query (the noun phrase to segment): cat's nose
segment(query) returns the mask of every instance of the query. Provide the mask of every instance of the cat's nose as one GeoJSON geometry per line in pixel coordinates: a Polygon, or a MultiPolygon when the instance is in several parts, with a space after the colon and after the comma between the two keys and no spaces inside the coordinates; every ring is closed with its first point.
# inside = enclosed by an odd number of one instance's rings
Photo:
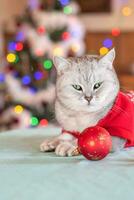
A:
{"type": "Polygon", "coordinates": [[[86,96],[84,97],[89,103],[91,101],[92,97],[93,96],[86,96]]]}

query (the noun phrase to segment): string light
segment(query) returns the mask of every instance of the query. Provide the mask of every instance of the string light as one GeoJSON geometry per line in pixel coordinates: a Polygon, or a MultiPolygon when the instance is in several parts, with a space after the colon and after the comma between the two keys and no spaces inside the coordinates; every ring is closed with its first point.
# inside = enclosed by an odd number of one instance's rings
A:
{"type": "Polygon", "coordinates": [[[40,26],[39,28],[38,26],[37,32],[40,34],[44,34],[45,32],[45,27],[44,26],[40,26]]]}
{"type": "Polygon", "coordinates": [[[16,58],[14,62],[15,63],[19,62],[19,58],[17,54],[16,57],[16,58]]]}
{"type": "Polygon", "coordinates": [[[100,55],[104,55],[108,53],[109,49],[108,51],[108,48],[104,47],[101,47],[100,50],[100,55]]]}
{"type": "Polygon", "coordinates": [[[48,120],[46,119],[41,119],[40,122],[40,124],[38,125],[43,126],[47,126],[48,124],[48,120]]]}
{"type": "Polygon", "coordinates": [[[113,28],[112,31],[112,35],[116,37],[120,35],[121,32],[119,28],[113,28]]]}
{"type": "Polygon", "coordinates": [[[132,9],[130,7],[126,6],[127,7],[123,7],[122,12],[123,15],[126,16],[130,16],[132,13],[132,9]]]}
{"type": "Polygon", "coordinates": [[[39,90],[35,87],[33,86],[29,88],[29,91],[33,94],[34,94],[39,90]]]}
{"type": "Polygon", "coordinates": [[[31,77],[27,75],[22,78],[22,82],[25,86],[26,85],[30,84],[31,80],[31,77]]]}
{"type": "Polygon", "coordinates": [[[107,48],[110,48],[113,44],[112,45],[112,40],[108,38],[106,38],[103,42],[103,46],[107,48]]]}
{"type": "Polygon", "coordinates": [[[34,73],[34,77],[37,81],[38,80],[42,79],[43,75],[43,73],[39,71],[37,71],[34,73]]]}
{"type": "Polygon", "coordinates": [[[53,64],[51,60],[47,59],[49,60],[45,60],[43,64],[44,68],[48,70],[51,69],[53,64]]]}
{"type": "Polygon", "coordinates": [[[62,37],[63,40],[68,40],[70,37],[70,33],[68,32],[63,32],[62,37]]]}
{"type": "Polygon", "coordinates": [[[67,5],[69,6],[65,6],[63,10],[64,14],[68,14],[67,15],[71,14],[73,10],[71,6],[67,5]]]}
{"type": "Polygon", "coordinates": [[[0,73],[0,83],[3,83],[5,80],[5,75],[2,73],[0,73]]]}
{"type": "Polygon", "coordinates": [[[14,107],[14,109],[15,113],[19,114],[23,112],[24,109],[23,108],[21,105],[18,105],[14,107]]]}
{"type": "Polygon", "coordinates": [[[16,51],[22,51],[23,49],[23,43],[19,42],[16,44],[16,51]]]}
{"type": "Polygon", "coordinates": [[[38,118],[33,116],[32,118],[31,116],[30,123],[32,126],[37,126],[39,122],[38,118]]]}
{"type": "Polygon", "coordinates": [[[7,60],[10,64],[11,63],[15,62],[16,58],[16,55],[13,53],[9,53],[7,56],[7,60]]]}
{"type": "Polygon", "coordinates": [[[55,49],[54,47],[53,54],[56,56],[62,56],[63,54],[63,49],[60,47],[56,47],[55,49]]]}
{"type": "Polygon", "coordinates": [[[69,4],[69,0],[60,0],[60,3],[64,6],[68,4],[69,4]]]}
{"type": "Polygon", "coordinates": [[[8,51],[15,51],[16,49],[16,43],[12,41],[13,42],[9,42],[8,45],[8,51]]]}
{"type": "Polygon", "coordinates": [[[35,53],[37,57],[38,56],[43,56],[44,52],[42,50],[38,49],[37,49],[35,53]]]}
{"type": "Polygon", "coordinates": [[[16,41],[24,41],[24,33],[20,31],[20,33],[19,31],[16,35],[16,39],[15,37],[16,41]]]}
{"type": "Polygon", "coordinates": [[[72,51],[76,53],[77,52],[80,50],[80,45],[78,44],[73,44],[71,47],[72,51]]]}

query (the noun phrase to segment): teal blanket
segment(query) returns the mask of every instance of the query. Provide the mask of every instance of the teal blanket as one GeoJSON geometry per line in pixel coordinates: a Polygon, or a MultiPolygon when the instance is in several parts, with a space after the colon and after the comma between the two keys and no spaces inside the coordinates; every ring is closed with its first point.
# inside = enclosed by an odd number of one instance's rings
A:
{"type": "Polygon", "coordinates": [[[59,133],[60,129],[52,127],[41,129],[31,129],[11,131],[0,134],[0,200],[117,200],[130,200],[134,199],[134,148],[124,150],[120,152],[111,154],[101,161],[88,161],[83,156],[71,157],[59,157],[52,153],[41,153],[39,150],[39,144],[48,136],[52,136],[59,133]]]}

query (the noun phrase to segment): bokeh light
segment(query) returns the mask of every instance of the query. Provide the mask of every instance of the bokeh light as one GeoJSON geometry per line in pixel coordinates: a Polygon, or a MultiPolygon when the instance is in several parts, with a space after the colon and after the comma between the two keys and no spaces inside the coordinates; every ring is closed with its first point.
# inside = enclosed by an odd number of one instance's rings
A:
{"type": "Polygon", "coordinates": [[[62,37],[63,40],[67,40],[70,39],[70,33],[68,32],[63,32],[62,37]]]}
{"type": "Polygon", "coordinates": [[[39,125],[42,126],[47,126],[48,124],[48,120],[46,119],[41,119],[39,125]]]}
{"type": "Polygon", "coordinates": [[[124,16],[130,16],[132,13],[132,9],[130,7],[126,6],[124,8],[123,6],[122,13],[124,16]]]}
{"type": "Polygon", "coordinates": [[[17,43],[16,44],[16,51],[22,51],[23,49],[23,43],[19,42],[17,43]]]}
{"type": "Polygon", "coordinates": [[[25,75],[22,79],[22,83],[25,85],[27,85],[31,83],[31,77],[27,75],[25,75]]]}
{"type": "Polygon", "coordinates": [[[69,6],[65,6],[63,10],[64,13],[68,15],[71,14],[72,14],[73,9],[72,8],[72,7],[68,5],[69,6]]]}
{"type": "Polygon", "coordinates": [[[65,5],[69,4],[70,1],[68,0],[60,0],[61,5],[65,6],[65,5]]]}
{"type": "Polygon", "coordinates": [[[33,116],[32,116],[30,120],[30,124],[33,126],[37,126],[39,122],[38,118],[33,116]]]}
{"type": "Polygon", "coordinates": [[[44,68],[48,70],[51,69],[53,64],[51,60],[49,59],[47,60],[45,60],[43,64],[44,68]]]}
{"type": "Polygon", "coordinates": [[[45,27],[43,26],[41,26],[37,28],[37,32],[40,34],[44,34],[45,32],[45,27]]]}
{"type": "Polygon", "coordinates": [[[12,41],[13,42],[9,42],[8,45],[8,51],[15,51],[16,49],[16,43],[12,41]]]}
{"type": "Polygon", "coordinates": [[[15,63],[19,62],[19,57],[16,53],[16,58],[14,62],[15,63]]]}
{"type": "Polygon", "coordinates": [[[43,73],[40,71],[36,71],[34,74],[34,78],[37,80],[39,80],[43,78],[43,73]]]}
{"type": "Polygon", "coordinates": [[[63,54],[63,49],[60,47],[55,47],[53,51],[53,54],[56,56],[62,56],[63,54]]]}
{"type": "Polygon", "coordinates": [[[103,42],[103,46],[107,48],[113,47],[112,46],[113,44],[111,39],[110,38],[106,38],[103,42]]]}
{"type": "Polygon", "coordinates": [[[15,38],[17,42],[18,41],[24,41],[25,37],[24,38],[24,33],[20,31],[20,32],[17,33],[15,38]]]}
{"type": "Polygon", "coordinates": [[[29,87],[29,91],[33,94],[37,93],[38,89],[36,87],[32,86],[33,87],[29,87]]]}
{"type": "Polygon", "coordinates": [[[120,35],[121,32],[119,28],[113,28],[112,31],[112,35],[116,37],[120,35]]]}
{"type": "Polygon", "coordinates": [[[21,105],[16,105],[14,108],[15,113],[19,114],[23,112],[24,109],[23,108],[21,105]]]}
{"type": "Polygon", "coordinates": [[[108,53],[109,49],[108,51],[108,48],[105,47],[101,47],[99,51],[100,51],[100,55],[104,55],[108,53]]]}
{"type": "Polygon", "coordinates": [[[15,62],[16,58],[16,55],[13,53],[9,53],[7,56],[7,60],[10,64],[11,63],[15,62]]]}
{"type": "Polygon", "coordinates": [[[44,51],[43,51],[39,49],[37,49],[35,53],[37,57],[38,56],[40,57],[44,55],[44,51]]]}
{"type": "Polygon", "coordinates": [[[0,83],[6,82],[5,81],[5,77],[4,73],[0,73],[0,83]]]}
{"type": "Polygon", "coordinates": [[[75,45],[74,43],[71,47],[71,50],[76,53],[80,50],[80,46],[77,42],[75,45]]]}

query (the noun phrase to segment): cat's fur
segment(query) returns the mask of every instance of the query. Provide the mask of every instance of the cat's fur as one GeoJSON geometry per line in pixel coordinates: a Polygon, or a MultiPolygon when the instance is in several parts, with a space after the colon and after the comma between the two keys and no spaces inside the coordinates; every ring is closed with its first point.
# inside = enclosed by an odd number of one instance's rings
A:
{"type": "MultiPolygon", "coordinates": [[[[104,117],[112,107],[119,90],[119,82],[113,67],[113,63],[115,56],[115,51],[113,48],[108,54],[103,57],[95,56],[90,55],[79,58],[72,58],[66,59],[59,57],[54,57],[54,63],[57,70],[56,96],[55,110],[57,119],[60,124],[65,130],[74,131],[83,131],[85,128],[96,125],[98,121],[104,117]],[[92,90],[95,84],[100,82],[102,83],[100,87],[96,90],[92,90]],[[73,85],[80,85],[83,91],[79,91],[74,88],[73,85]]],[[[74,155],[74,151],[77,147],[77,139],[67,133],[65,133],[52,139],[46,140],[40,145],[41,151],[55,150],[56,154],[62,156],[69,156],[74,155]]],[[[112,144],[113,142],[112,150],[115,151],[121,149],[125,143],[125,140],[116,137],[112,137],[112,144]]]]}

